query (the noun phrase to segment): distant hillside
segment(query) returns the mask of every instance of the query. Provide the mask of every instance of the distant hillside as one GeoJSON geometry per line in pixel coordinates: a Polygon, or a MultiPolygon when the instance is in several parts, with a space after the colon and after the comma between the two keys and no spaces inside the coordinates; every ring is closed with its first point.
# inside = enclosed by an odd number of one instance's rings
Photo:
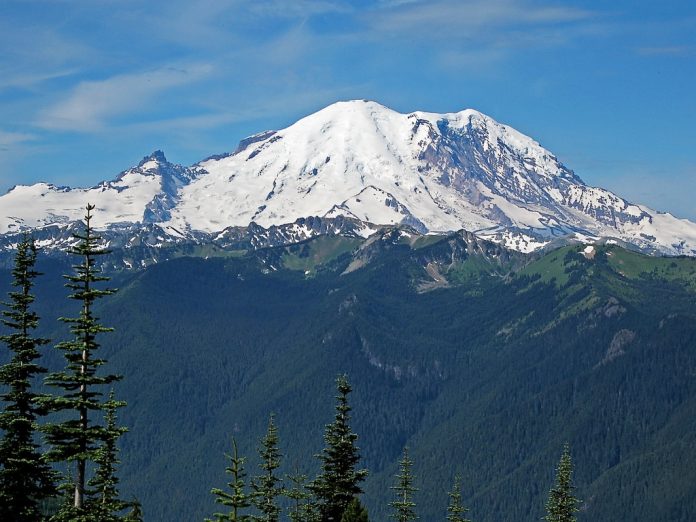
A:
{"type": "MultiPolygon", "coordinates": [[[[122,289],[99,310],[104,323],[117,329],[108,336],[107,356],[112,366],[126,376],[117,391],[129,403],[122,416],[130,431],[123,439],[123,491],[141,499],[147,520],[201,520],[215,510],[209,488],[224,484],[224,456],[233,434],[255,467],[254,449],[271,411],[276,413],[287,472],[299,462],[311,476],[319,469],[311,456],[323,447],[322,432],[332,416],[335,375],[346,371],[353,385],[354,425],[369,473],[365,499],[373,520],[386,520],[385,506],[401,449],[408,444],[413,458],[420,520],[442,520],[453,475],[460,472],[470,516],[474,521],[539,520],[563,442],[570,442],[575,464],[578,497],[584,500],[580,521],[692,522],[696,512],[696,259],[647,257],[612,245],[570,246],[529,257],[463,233],[444,237],[419,236],[404,229],[390,229],[368,240],[324,236],[293,245],[218,257],[182,257],[138,271],[121,272],[113,283],[122,289]]],[[[59,276],[66,268],[54,260],[44,260],[37,289],[44,328],[58,340],[67,334],[54,318],[71,312],[59,276]]],[[[0,272],[3,293],[9,281],[8,272],[0,272]]]]}

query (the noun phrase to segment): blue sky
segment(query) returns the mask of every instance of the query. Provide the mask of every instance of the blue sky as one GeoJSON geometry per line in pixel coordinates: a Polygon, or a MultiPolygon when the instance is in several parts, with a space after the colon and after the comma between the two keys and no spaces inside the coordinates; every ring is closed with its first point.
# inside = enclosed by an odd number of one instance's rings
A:
{"type": "Polygon", "coordinates": [[[0,194],[15,184],[42,180],[65,185],[91,185],[115,175],[155,149],[163,149],[170,160],[188,165],[212,154],[233,150],[240,138],[270,128],[280,128],[336,100],[370,98],[402,112],[417,110],[451,112],[473,107],[535,138],[590,184],[604,186],[631,200],[696,220],[696,1],[600,0],[506,0],[230,0],[226,1],[50,0],[2,0],[0,12],[0,194]]]}

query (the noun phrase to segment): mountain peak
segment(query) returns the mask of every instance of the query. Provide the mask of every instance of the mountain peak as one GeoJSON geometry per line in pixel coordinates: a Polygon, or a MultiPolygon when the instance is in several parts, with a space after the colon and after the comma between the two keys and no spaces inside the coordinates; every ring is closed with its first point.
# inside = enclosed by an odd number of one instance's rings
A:
{"type": "Polygon", "coordinates": [[[343,120],[353,120],[357,118],[366,118],[370,119],[379,114],[398,114],[397,112],[377,102],[366,100],[346,100],[336,102],[323,108],[318,111],[303,118],[297,122],[298,124],[304,121],[325,120],[332,120],[336,121],[343,120]]]}
{"type": "Polygon", "coordinates": [[[341,100],[333,103],[321,110],[325,110],[333,108],[346,108],[355,107],[359,108],[366,107],[374,109],[393,110],[380,103],[372,100],[364,99],[354,99],[350,100],[341,100]]]}
{"type": "Polygon", "coordinates": [[[170,163],[159,149],[114,180],[92,188],[67,191],[38,185],[23,191],[15,190],[0,198],[0,233],[12,226],[36,226],[80,218],[83,200],[96,201],[102,226],[127,222],[157,224],[169,229],[214,233],[231,226],[248,226],[252,221],[266,227],[283,225],[310,216],[353,219],[371,226],[407,224],[425,232],[441,232],[465,229],[523,251],[536,249],[567,235],[580,234],[584,237],[608,237],[632,243],[649,252],[696,255],[696,225],[631,203],[609,191],[587,185],[534,139],[472,108],[450,113],[414,112],[403,114],[371,100],[350,100],[334,103],[280,130],[260,133],[243,140],[234,153],[211,157],[189,168],[170,163]]]}
{"type": "Polygon", "coordinates": [[[346,217],[378,225],[417,223],[425,231],[471,230],[522,251],[537,249],[559,237],[576,233],[623,238],[651,252],[696,253],[696,226],[679,223],[631,203],[603,189],[589,187],[550,152],[532,138],[472,108],[448,113],[416,111],[404,114],[370,100],[338,101],[278,131],[258,134],[243,141],[235,154],[204,162],[206,173],[182,190],[181,201],[171,213],[171,226],[214,232],[224,226],[246,226],[251,220],[266,227],[291,222],[305,216],[346,217]],[[222,195],[219,199],[209,199],[209,193],[222,195]]]}
{"type": "Polygon", "coordinates": [[[402,113],[385,105],[373,100],[363,99],[355,99],[335,102],[327,106],[313,114],[307,117],[310,117],[321,114],[339,114],[343,112],[363,112],[367,114],[384,113],[396,115],[400,116],[419,117],[435,120],[464,121],[474,119],[501,125],[491,117],[475,109],[467,108],[454,112],[440,113],[418,110],[412,111],[408,113],[402,113]]]}
{"type": "Polygon", "coordinates": [[[138,167],[141,168],[152,168],[160,164],[167,164],[169,163],[164,154],[162,150],[156,150],[150,154],[151,155],[146,156],[139,162],[138,167]],[[152,164],[156,164],[150,166],[147,164],[152,164]]]}

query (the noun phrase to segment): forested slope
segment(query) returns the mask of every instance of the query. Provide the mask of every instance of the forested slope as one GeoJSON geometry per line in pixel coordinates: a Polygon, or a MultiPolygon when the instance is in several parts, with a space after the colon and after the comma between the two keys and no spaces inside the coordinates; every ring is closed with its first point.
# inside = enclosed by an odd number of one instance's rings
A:
{"type": "MultiPolygon", "coordinates": [[[[129,402],[121,417],[131,431],[122,440],[123,493],[141,499],[147,520],[201,520],[214,510],[209,489],[224,483],[224,457],[233,434],[254,467],[255,448],[271,412],[275,412],[287,473],[297,464],[313,477],[319,468],[313,456],[321,450],[323,426],[331,420],[335,375],[346,372],[353,386],[354,426],[370,476],[364,484],[371,520],[386,520],[386,502],[402,448],[407,445],[414,461],[418,510],[423,520],[443,519],[453,475],[459,472],[473,521],[539,520],[562,444],[568,440],[573,451],[578,496],[584,500],[581,519],[599,522],[621,520],[688,521],[696,515],[696,304],[694,259],[653,259],[607,245],[584,255],[581,247],[566,247],[529,260],[481,248],[465,252],[434,239],[415,244],[386,238],[354,252],[355,245],[327,245],[325,238],[290,248],[272,249],[230,258],[182,258],[116,276],[119,293],[106,300],[99,316],[115,329],[106,346],[111,366],[126,377],[118,386],[119,396],[129,402]]],[[[64,333],[53,320],[69,307],[59,278],[65,267],[44,260],[45,274],[37,284],[42,323],[56,341],[64,333]]]]}

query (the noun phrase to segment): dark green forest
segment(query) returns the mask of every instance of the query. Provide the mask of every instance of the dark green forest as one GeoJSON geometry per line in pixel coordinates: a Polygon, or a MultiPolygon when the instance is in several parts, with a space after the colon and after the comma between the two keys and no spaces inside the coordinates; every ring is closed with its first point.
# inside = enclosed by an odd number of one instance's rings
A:
{"type": "MultiPolygon", "coordinates": [[[[369,470],[361,500],[372,520],[387,520],[405,447],[412,462],[413,503],[421,520],[445,520],[456,475],[461,485],[461,501],[471,521],[538,520],[543,517],[564,443],[571,447],[579,519],[597,522],[623,520],[692,521],[696,510],[696,260],[653,258],[609,245],[599,246],[589,259],[581,246],[568,246],[528,258],[503,251],[462,248],[461,237],[430,238],[408,242],[386,234],[367,245],[353,239],[322,237],[292,246],[217,257],[181,257],[140,270],[111,273],[110,286],[120,290],[94,303],[97,317],[114,331],[100,339],[109,372],[125,376],[113,385],[118,399],[128,404],[118,410],[119,423],[130,430],[119,439],[121,496],[140,500],[145,520],[202,520],[219,510],[210,488],[225,486],[233,436],[250,474],[255,474],[261,461],[257,449],[273,413],[282,455],[279,477],[298,472],[312,478],[319,474],[326,425],[334,419],[335,376],[350,376],[351,425],[361,457],[359,467],[369,470]]],[[[41,364],[55,372],[63,366],[61,355],[51,346],[70,337],[67,328],[56,319],[77,313],[62,284],[71,262],[39,253],[34,306],[41,319],[37,333],[53,341],[41,349],[41,364]]],[[[11,274],[0,271],[1,295],[10,291],[11,274]]]]}

